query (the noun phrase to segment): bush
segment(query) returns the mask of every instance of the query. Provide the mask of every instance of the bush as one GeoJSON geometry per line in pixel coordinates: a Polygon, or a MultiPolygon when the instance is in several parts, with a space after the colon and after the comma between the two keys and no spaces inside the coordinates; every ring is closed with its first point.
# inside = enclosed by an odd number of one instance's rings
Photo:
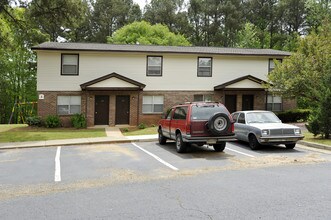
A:
{"type": "Polygon", "coordinates": [[[128,132],[130,130],[127,128],[123,128],[122,131],[124,132],[128,132]]]}
{"type": "Polygon", "coordinates": [[[141,129],[145,129],[147,127],[146,124],[142,123],[138,125],[138,128],[141,129]]]}
{"type": "Polygon", "coordinates": [[[71,122],[72,126],[78,129],[81,128],[86,128],[87,126],[86,119],[84,115],[82,114],[76,114],[71,117],[71,122]]]}
{"type": "Polygon", "coordinates": [[[276,115],[283,121],[281,122],[287,123],[291,122],[306,121],[308,120],[310,113],[311,115],[311,110],[307,109],[294,109],[296,110],[292,110],[276,113],[276,115]]]}
{"type": "Polygon", "coordinates": [[[26,119],[26,123],[30,126],[38,127],[42,125],[42,121],[40,117],[36,116],[30,116],[32,117],[27,117],[26,119]]]}
{"type": "Polygon", "coordinates": [[[59,116],[55,115],[50,115],[46,117],[45,122],[45,127],[50,128],[54,128],[59,127],[61,126],[61,122],[59,116]]]}
{"type": "Polygon", "coordinates": [[[318,117],[317,118],[315,113],[314,115],[311,115],[308,120],[308,124],[305,125],[309,132],[313,134],[314,136],[315,137],[322,132],[320,132],[320,127],[318,117]]]}

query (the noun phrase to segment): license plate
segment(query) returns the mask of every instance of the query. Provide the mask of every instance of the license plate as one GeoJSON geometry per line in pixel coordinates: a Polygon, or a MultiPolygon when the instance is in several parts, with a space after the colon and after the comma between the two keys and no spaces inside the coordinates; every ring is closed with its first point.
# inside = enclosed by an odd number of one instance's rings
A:
{"type": "Polygon", "coordinates": [[[217,140],[213,139],[209,139],[208,141],[207,139],[207,144],[216,144],[217,140]]]}

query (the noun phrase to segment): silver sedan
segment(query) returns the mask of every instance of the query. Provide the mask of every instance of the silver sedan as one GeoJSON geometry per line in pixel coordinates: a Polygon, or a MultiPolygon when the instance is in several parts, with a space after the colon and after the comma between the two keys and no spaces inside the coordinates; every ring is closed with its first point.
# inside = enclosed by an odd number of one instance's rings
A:
{"type": "Polygon", "coordinates": [[[292,125],[282,123],[280,119],[272,112],[268,111],[240,111],[232,113],[232,117],[234,121],[234,130],[237,139],[243,141],[248,142],[251,149],[254,150],[258,149],[261,145],[276,144],[285,144],[286,148],[291,149],[295,148],[296,142],[304,138],[299,127],[292,125]]]}

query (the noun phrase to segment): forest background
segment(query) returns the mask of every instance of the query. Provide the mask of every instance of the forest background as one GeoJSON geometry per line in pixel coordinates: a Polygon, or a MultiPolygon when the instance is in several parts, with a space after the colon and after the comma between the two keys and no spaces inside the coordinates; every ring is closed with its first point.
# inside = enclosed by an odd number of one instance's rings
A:
{"type": "MultiPolygon", "coordinates": [[[[331,18],[331,5],[330,0],[186,0],[152,0],[142,9],[131,0],[31,0],[27,1],[17,0],[0,0],[0,124],[9,123],[22,123],[26,115],[35,114],[35,104],[37,100],[36,83],[36,54],[30,50],[32,46],[46,41],[65,42],[77,42],[114,43],[114,39],[118,30],[128,25],[153,25],[157,24],[154,28],[173,33],[177,36],[186,39],[184,45],[252,48],[270,48],[293,52],[300,51],[301,41],[309,36],[318,37],[321,32],[321,27],[328,25],[331,18]],[[16,110],[12,115],[14,105],[16,110]]],[[[165,42],[169,45],[182,44],[180,40],[172,42],[165,42]]],[[[115,43],[135,43],[146,44],[146,42],[128,42],[124,41],[115,43]]],[[[303,100],[299,105],[307,106],[303,100]]]]}

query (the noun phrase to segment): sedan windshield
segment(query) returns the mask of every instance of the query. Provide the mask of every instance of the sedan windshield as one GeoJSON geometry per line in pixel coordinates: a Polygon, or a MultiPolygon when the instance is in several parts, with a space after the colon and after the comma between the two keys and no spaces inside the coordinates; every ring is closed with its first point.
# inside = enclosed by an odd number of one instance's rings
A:
{"type": "Polygon", "coordinates": [[[250,123],[278,123],[282,122],[280,120],[274,113],[270,112],[249,112],[251,113],[247,113],[247,122],[250,123]]]}

